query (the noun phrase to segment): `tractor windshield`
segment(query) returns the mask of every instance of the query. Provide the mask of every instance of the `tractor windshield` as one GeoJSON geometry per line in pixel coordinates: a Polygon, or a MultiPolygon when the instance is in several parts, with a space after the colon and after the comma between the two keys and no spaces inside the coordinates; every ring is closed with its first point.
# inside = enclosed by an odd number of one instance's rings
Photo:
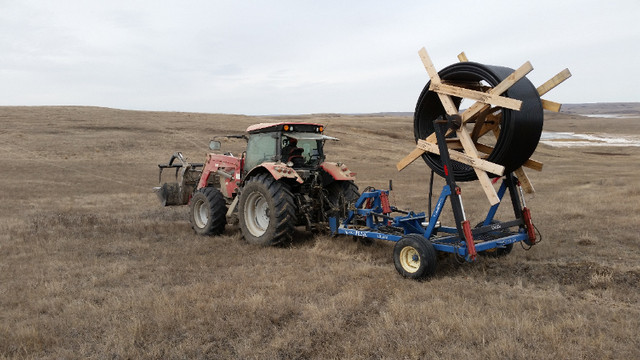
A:
{"type": "Polygon", "coordinates": [[[324,157],[322,149],[325,140],[337,140],[339,139],[316,133],[287,133],[282,136],[282,154],[281,159],[285,162],[292,161],[295,165],[293,166],[315,166],[322,162],[324,157]]]}

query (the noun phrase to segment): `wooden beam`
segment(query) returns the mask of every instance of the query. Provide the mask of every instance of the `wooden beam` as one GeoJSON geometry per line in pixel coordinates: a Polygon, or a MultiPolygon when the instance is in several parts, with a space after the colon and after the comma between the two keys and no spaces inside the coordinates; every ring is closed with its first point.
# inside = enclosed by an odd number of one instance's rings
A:
{"type": "Polygon", "coordinates": [[[527,193],[532,194],[530,193],[535,193],[535,189],[532,184],[530,180],[522,167],[521,167],[514,171],[514,173],[518,179],[523,190],[527,193]]]}
{"type": "Polygon", "coordinates": [[[418,53],[425,68],[432,82],[433,81],[440,82],[440,79],[438,73],[429,56],[425,48],[423,46],[418,52],[418,53]]]}
{"type": "Polygon", "coordinates": [[[532,159],[528,159],[523,165],[525,167],[538,171],[542,171],[543,165],[543,163],[532,159]]]}
{"type": "MultiPolygon", "coordinates": [[[[427,52],[423,46],[418,52],[422,62],[430,78],[431,86],[441,84],[441,80],[436,69],[427,52]]],[[[437,92],[437,94],[445,110],[448,115],[453,115],[458,113],[458,110],[453,101],[450,97],[443,93],[437,92]]]]}
{"type": "Polygon", "coordinates": [[[572,75],[568,69],[564,69],[546,82],[537,88],[538,94],[541,96],[545,94],[567,79],[572,75]]]}
{"type": "MultiPolygon", "coordinates": [[[[479,138],[483,136],[487,133],[498,127],[500,123],[499,120],[494,117],[491,116],[491,115],[487,115],[485,119],[484,123],[481,128],[477,131],[477,137],[475,137],[472,133],[472,138],[476,143],[479,138]]],[[[476,128],[474,128],[475,132],[476,128]]]]}
{"type": "Polygon", "coordinates": [[[457,57],[460,62],[468,62],[468,59],[465,53],[463,52],[461,52],[457,57]]]}
{"type": "MultiPolygon", "coordinates": [[[[481,132],[485,125],[487,117],[495,108],[490,108],[478,114],[478,117],[476,118],[474,126],[471,135],[472,140],[477,143],[477,139],[483,135],[485,134],[481,132]]],[[[471,123],[470,119],[467,123],[471,123]]],[[[490,125],[494,126],[496,125],[492,124],[490,125]]]]}
{"type": "Polygon", "coordinates": [[[543,109],[550,111],[557,112],[559,112],[561,108],[562,104],[555,102],[543,99],[541,99],[543,109]]]}
{"type": "Polygon", "coordinates": [[[400,171],[406,167],[422,155],[422,154],[426,151],[418,147],[417,146],[414,150],[402,159],[396,164],[397,170],[400,171]]]}
{"type": "Polygon", "coordinates": [[[441,83],[435,83],[432,81],[429,89],[439,94],[442,94],[475,100],[483,103],[519,111],[522,105],[522,101],[497,95],[450,85],[441,83]]]}
{"type": "Polygon", "coordinates": [[[491,146],[486,145],[481,143],[476,143],[476,149],[481,152],[486,154],[490,154],[493,150],[494,148],[491,146]]]}
{"type": "MultiPolygon", "coordinates": [[[[474,158],[461,152],[455,150],[451,150],[449,154],[451,159],[468,165],[473,167],[477,167],[482,170],[490,172],[497,175],[503,175],[504,171],[504,167],[498,164],[493,163],[479,158],[474,158]]],[[[418,140],[417,147],[425,152],[425,151],[439,155],[439,150],[437,145],[433,143],[428,142],[424,140],[418,140]]]]}
{"type": "MultiPolygon", "coordinates": [[[[491,205],[498,204],[500,201],[489,177],[485,171],[478,168],[474,166],[473,168],[476,174],[485,194],[491,205]]],[[[465,127],[461,127],[456,131],[464,149],[465,153],[469,156],[480,161],[478,153],[472,140],[465,127]]]]}

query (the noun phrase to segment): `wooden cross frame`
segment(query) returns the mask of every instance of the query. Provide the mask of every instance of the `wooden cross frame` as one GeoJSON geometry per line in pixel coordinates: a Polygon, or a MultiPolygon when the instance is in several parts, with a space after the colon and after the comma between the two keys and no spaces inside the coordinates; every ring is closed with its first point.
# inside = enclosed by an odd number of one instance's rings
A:
{"type": "MultiPolygon", "coordinates": [[[[442,82],[425,48],[421,48],[418,53],[430,78],[430,85],[429,90],[437,94],[448,116],[459,115],[461,118],[461,125],[456,131],[457,138],[446,140],[451,159],[472,166],[491,205],[499,203],[499,199],[487,173],[489,172],[500,176],[504,175],[504,167],[481,158],[480,153],[489,154],[493,151],[492,147],[478,142],[478,139],[487,133],[492,132],[497,139],[500,129],[501,115],[493,115],[502,108],[520,110],[522,104],[520,100],[500,96],[519,80],[533,70],[531,63],[527,62],[516,70],[496,86],[485,91],[480,91],[442,82]],[[470,99],[477,101],[460,114],[453,101],[451,96],[470,99]],[[473,129],[470,133],[464,125],[474,123],[473,129]]],[[[418,140],[416,148],[396,165],[399,172],[426,152],[439,154],[435,132],[423,140],[418,140]]],[[[537,88],[538,94],[542,96],[571,76],[569,69],[565,69],[537,88]]],[[[514,171],[526,192],[533,193],[534,189],[522,167],[514,171]]],[[[543,108],[547,110],[559,112],[561,104],[541,99],[543,108]]],[[[543,163],[530,159],[523,166],[541,171],[543,163]]],[[[468,60],[463,51],[457,57],[462,62],[468,60]]],[[[454,130],[449,129],[446,135],[450,135],[454,130]]]]}

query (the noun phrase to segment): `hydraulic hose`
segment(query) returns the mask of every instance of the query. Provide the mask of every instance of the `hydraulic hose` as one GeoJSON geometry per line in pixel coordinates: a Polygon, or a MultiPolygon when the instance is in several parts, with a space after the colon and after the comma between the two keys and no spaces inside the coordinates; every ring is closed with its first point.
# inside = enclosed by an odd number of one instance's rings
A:
{"type": "MultiPolygon", "coordinates": [[[[528,160],[535,150],[539,141],[543,125],[543,110],[541,100],[535,87],[525,76],[501,95],[522,101],[522,108],[518,111],[502,108],[502,117],[500,133],[493,150],[486,160],[505,166],[505,174],[516,170],[528,160]]],[[[440,70],[439,75],[442,80],[461,83],[485,84],[494,87],[511,74],[514,70],[507,67],[488,65],[471,62],[459,62],[440,70]]],[[[430,81],[424,88],[418,99],[414,115],[414,132],[415,140],[424,139],[434,132],[434,120],[446,114],[436,92],[429,91],[430,81]]],[[[472,167],[458,162],[452,161],[452,170],[456,181],[472,181],[478,179],[472,167]]],[[[427,165],[440,176],[444,177],[443,165],[439,155],[425,152],[422,156],[427,165]]],[[[455,105],[459,108],[462,98],[452,97],[455,105]]]]}

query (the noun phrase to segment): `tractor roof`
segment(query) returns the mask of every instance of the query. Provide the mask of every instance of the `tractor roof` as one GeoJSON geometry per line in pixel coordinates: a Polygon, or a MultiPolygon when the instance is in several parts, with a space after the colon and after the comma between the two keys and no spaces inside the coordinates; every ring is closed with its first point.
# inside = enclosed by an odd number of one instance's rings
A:
{"type": "Polygon", "coordinates": [[[279,122],[277,123],[261,123],[249,126],[246,131],[251,134],[257,133],[278,132],[282,131],[283,132],[293,131],[300,132],[305,132],[322,133],[325,127],[321,124],[313,123],[285,122],[279,122]]]}

